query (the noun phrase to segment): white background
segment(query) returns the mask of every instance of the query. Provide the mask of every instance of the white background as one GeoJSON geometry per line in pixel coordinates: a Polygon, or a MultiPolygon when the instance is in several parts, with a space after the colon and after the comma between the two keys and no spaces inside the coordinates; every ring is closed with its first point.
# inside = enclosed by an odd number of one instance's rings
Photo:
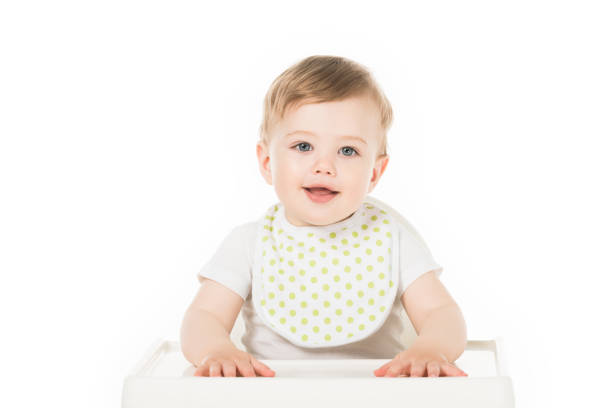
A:
{"type": "Polygon", "coordinates": [[[439,1],[407,2],[323,1],[229,2],[129,1],[59,2],[3,1],[0,6],[0,247],[2,331],[2,396],[13,406],[63,402],[64,406],[118,407],[124,377],[157,337],[178,341],[182,315],[198,289],[195,275],[234,225],[256,219],[277,197],[257,171],[255,148],[264,94],[274,78],[294,62],[313,54],[342,55],[368,66],[394,106],[395,120],[389,134],[390,163],[373,195],[397,208],[423,235],[437,261],[446,269],[440,278],[464,311],[470,340],[503,337],[518,407],[600,404],[608,395],[610,359],[609,297],[611,215],[612,12],[605,1],[439,1]]]}

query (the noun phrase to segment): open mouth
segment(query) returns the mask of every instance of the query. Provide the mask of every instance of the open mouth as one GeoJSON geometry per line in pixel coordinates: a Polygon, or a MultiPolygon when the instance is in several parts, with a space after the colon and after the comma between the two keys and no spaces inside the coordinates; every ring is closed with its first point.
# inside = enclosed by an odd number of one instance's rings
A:
{"type": "Polygon", "coordinates": [[[333,191],[326,188],[319,187],[315,187],[309,188],[303,187],[307,195],[313,202],[322,203],[330,201],[333,198],[340,193],[337,191],[333,191]]]}

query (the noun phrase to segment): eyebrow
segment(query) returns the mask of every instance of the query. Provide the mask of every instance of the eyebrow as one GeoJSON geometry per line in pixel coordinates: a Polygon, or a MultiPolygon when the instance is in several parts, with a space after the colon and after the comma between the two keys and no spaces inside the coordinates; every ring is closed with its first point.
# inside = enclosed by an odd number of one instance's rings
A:
{"type": "MultiPolygon", "coordinates": [[[[362,138],[357,136],[348,135],[344,135],[346,136],[341,136],[341,139],[353,139],[361,142],[367,146],[367,142],[362,138]]],[[[312,132],[303,130],[296,130],[286,134],[285,137],[288,137],[295,134],[299,133],[308,134],[314,136],[316,136],[316,134],[312,132]]]]}

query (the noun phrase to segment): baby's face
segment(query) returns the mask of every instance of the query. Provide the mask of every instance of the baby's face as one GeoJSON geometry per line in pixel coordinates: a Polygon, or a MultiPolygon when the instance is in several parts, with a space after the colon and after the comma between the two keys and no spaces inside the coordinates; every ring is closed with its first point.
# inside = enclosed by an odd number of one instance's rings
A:
{"type": "Polygon", "coordinates": [[[286,113],[285,117],[271,129],[271,139],[268,147],[258,142],[257,148],[260,170],[266,181],[274,186],[276,192],[285,209],[287,220],[292,224],[298,226],[328,225],[345,219],[354,213],[362,203],[364,198],[376,185],[388,162],[388,156],[377,157],[383,133],[380,123],[380,113],[369,97],[355,97],[339,101],[303,105],[286,113]]]}

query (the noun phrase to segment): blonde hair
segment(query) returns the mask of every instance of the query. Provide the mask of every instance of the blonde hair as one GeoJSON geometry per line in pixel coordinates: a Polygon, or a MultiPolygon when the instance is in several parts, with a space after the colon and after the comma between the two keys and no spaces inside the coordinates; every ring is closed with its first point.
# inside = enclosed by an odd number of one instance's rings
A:
{"type": "Polygon", "coordinates": [[[387,155],[387,132],[391,125],[393,118],[392,106],[367,68],[351,60],[336,56],[314,55],[297,62],[282,73],[273,81],[264,99],[263,119],[259,129],[260,141],[267,146],[270,140],[270,130],[273,125],[283,118],[287,111],[307,103],[316,103],[337,101],[352,97],[369,96],[373,99],[380,112],[380,125],[383,130],[383,134],[379,150],[379,155],[387,155]]]}

